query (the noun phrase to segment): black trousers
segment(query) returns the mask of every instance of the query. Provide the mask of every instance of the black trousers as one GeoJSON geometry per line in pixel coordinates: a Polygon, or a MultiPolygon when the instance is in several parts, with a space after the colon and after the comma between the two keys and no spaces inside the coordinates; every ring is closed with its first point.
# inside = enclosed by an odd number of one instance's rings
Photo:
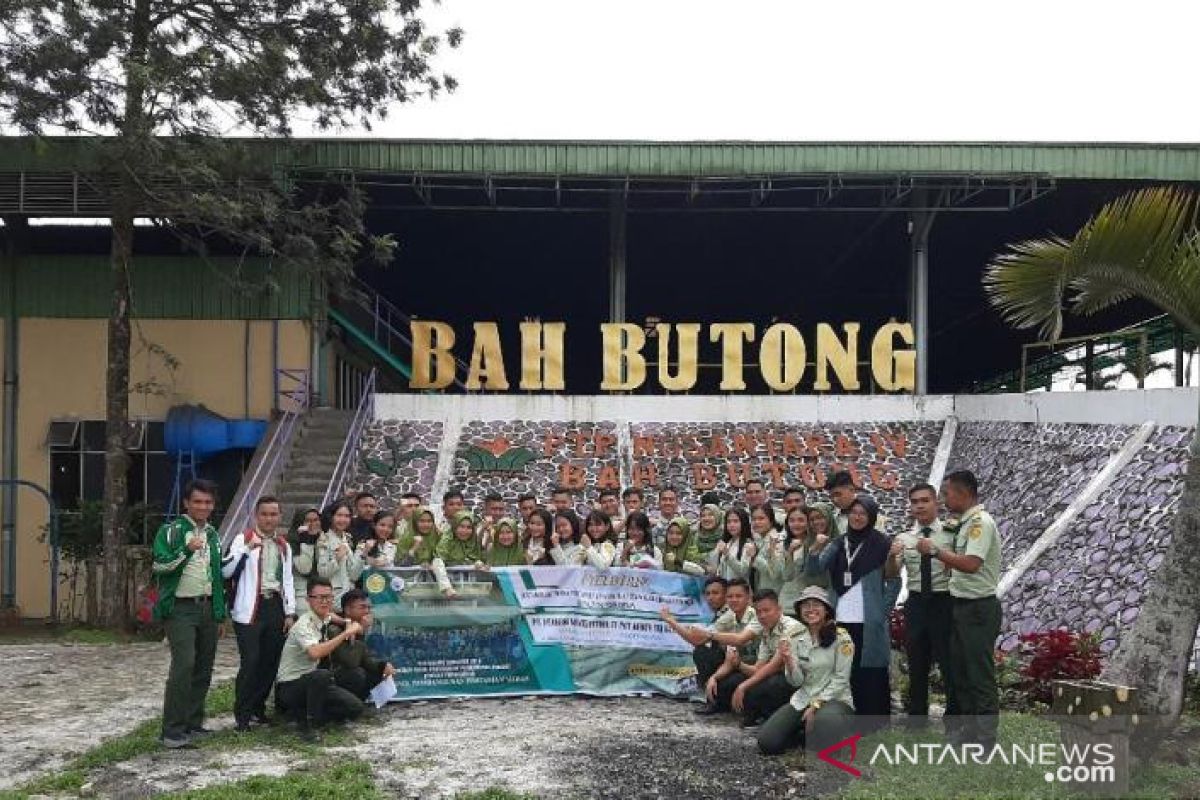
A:
{"type": "Polygon", "coordinates": [[[371,690],[383,680],[383,673],[384,665],[380,664],[377,668],[369,670],[362,666],[351,668],[336,669],[334,673],[336,685],[354,695],[361,701],[365,701],[369,695],[371,690]]]}
{"type": "Polygon", "coordinates": [[[883,725],[891,714],[891,702],[889,672],[888,667],[862,667],[861,662],[863,650],[863,623],[841,623],[850,635],[855,647],[850,680],[856,715],[872,717],[874,725],[883,725]]]}
{"type": "Polygon", "coordinates": [[[333,673],[325,669],[315,669],[300,678],[276,684],[276,703],[285,714],[303,727],[323,725],[330,722],[353,720],[363,713],[364,707],[362,700],[337,685],[333,673]]]}
{"type": "Polygon", "coordinates": [[[788,703],[795,690],[787,681],[783,673],[777,673],[750,687],[745,693],[744,701],[743,718],[751,723],[771,717],[779,708],[788,703]]]}
{"type": "Polygon", "coordinates": [[[240,723],[246,722],[255,714],[265,714],[266,701],[274,682],[286,636],[283,629],[285,619],[282,594],[275,594],[271,598],[260,599],[258,610],[253,622],[245,624],[233,623],[239,651],[240,662],[235,684],[235,699],[234,710],[235,720],[240,723]]]}
{"type": "Polygon", "coordinates": [[[932,665],[937,662],[946,686],[947,714],[957,714],[957,704],[953,692],[949,656],[949,650],[953,624],[952,603],[949,592],[911,592],[905,604],[905,618],[907,626],[906,648],[909,672],[909,693],[907,713],[911,717],[928,716],[929,678],[932,665]]]}
{"type": "Polygon", "coordinates": [[[713,642],[708,643],[695,647],[693,651],[693,661],[697,670],[697,682],[700,693],[705,694],[707,682],[722,664],[725,657],[725,648],[713,642]]]}

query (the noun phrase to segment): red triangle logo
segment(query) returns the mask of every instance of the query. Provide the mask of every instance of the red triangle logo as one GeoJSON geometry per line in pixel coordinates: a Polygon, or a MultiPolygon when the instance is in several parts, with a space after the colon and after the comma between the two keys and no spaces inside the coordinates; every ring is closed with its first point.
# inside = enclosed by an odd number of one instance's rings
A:
{"type": "Polygon", "coordinates": [[[819,759],[856,777],[861,777],[861,771],[851,765],[856,757],[858,739],[862,739],[862,734],[854,734],[853,736],[820,750],[817,755],[819,759]],[[833,758],[831,754],[847,746],[850,748],[850,754],[849,763],[833,758]]]}

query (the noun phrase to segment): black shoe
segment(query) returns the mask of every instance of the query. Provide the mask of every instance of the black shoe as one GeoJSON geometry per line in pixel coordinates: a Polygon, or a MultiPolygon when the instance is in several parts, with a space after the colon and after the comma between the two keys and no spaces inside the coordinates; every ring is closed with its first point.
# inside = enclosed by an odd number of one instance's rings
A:
{"type": "Polygon", "coordinates": [[[198,726],[187,729],[186,734],[193,739],[199,738],[203,738],[211,735],[215,732],[202,726],[198,726]]]}
{"type": "Polygon", "coordinates": [[[235,723],[234,730],[238,733],[249,733],[252,729],[250,724],[248,721],[240,720],[235,723]]]}
{"type": "Polygon", "coordinates": [[[300,740],[307,744],[319,744],[321,741],[321,737],[318,731],[308,726],[303,726],[298,729],[297,735],[300,740]]]}
{"type": "Polygon", "coordinates": [[[714,703],[704,703],[693,709],[694,714],[703,716],[714,715],[720,712],[720,710],[714,703]]]}
{"type": "Polygon", "coordinates": [[[261,711],[253,714],[250,719],[251,722],[258,725],[268,725],[272,724],[272,718],[268,717],[265,711],[261,711]]]}
{"type": "Polygon", "coordinates": [[[175,735],[169,736],[164,734],[159,741],[165,748],[173,750],[194,748],[196,746],[188,735],[175,735]]]}

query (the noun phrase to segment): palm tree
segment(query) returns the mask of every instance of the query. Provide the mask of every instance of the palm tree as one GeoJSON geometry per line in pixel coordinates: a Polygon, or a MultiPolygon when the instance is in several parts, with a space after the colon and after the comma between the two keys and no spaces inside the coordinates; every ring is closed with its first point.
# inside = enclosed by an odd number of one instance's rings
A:
{"type": "MultiPolygon", "coordinates": [[[[994,258],[983,278],[985,291],[1009,323],[1019,328],[1038,328],[1043,337],[1053,341],[1062,335],[1064,309],[1079,315],[1089,315],[1132,297],[1141,297],[1163,310],[1195,336],[1200,336],[1200,230],[1197,226],[1198,196],[1178,188],[1161,187],[1134,191],[1106,205],[1071,239],[1056,237],[1020,242],[994,258]]],[[[1200,436],[1194,435],[1189,451],[1187,475],[1164,560],[1152,579],[1136,624],[1122,635],[1120,644],[1104,671],[1104,679],[1138,688],[1143,729],[1133,742],[1141,755],[1148,755],[1175,724],[1182,708],[1184,683],[1200,619],[1200,436]]]]}

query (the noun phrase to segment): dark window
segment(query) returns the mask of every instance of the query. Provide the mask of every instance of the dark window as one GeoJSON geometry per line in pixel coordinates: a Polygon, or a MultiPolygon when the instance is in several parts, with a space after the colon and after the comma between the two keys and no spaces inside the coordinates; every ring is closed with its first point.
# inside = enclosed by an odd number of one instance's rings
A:
{"type": "MultiPolygon", "coordinates": [[[[82,501],[103,500],[104,469],[105,421],[54,421],[48,436],[50,447],[50,490],[57,507],[66,511],[77,511],[82,501]]],[[[164,450],[163,423],[154,421],[137,421],[141,429],[133,438],[138,447],[131,448],[129,469],[127,475],[130,506],[144,506],[146,512],[133,514],[130,536],[134,541],[146,542],[153,535],[168,501],[174,477],[174,465],[164,450]]]]}
{"type": "Polygon", "coordinates": [[[106,423],[103,421],[85,421],[83,424],[83,451],[102,452],[105,450],[105,439],[106,423]]]}
{"type": "Polygon", "coordinates": [[[50,489],[56,505],[61,510],[78,510],[79,498],[81,491],[81,466],[79,453],[68,453],[52,452],[50,460],[51,472],[50,489]]]}
{"type": "Polygon", "coordinates": [[[75,448],[80,425],[79,420],[55,420],[50,423],[47,438],[47,446],[53,449],[75,448]]]}

